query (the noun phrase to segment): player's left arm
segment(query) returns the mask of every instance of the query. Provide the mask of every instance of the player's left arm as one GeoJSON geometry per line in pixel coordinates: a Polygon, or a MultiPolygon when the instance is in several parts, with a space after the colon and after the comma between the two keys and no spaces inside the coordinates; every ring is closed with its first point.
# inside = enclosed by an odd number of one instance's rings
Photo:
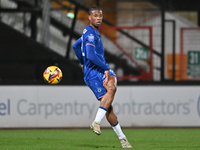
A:
{"type": "Polygon", "coordinates": [[[98,66],[104,69],[104,71],[108,70],[109,72],[110,68],[109,65],[101,60],[99,58],[96,53],[96,47],[95,43],[96,43],[98,39],[95,34],[96,33],[92,32],[86,37],[86,58],[88,59],[98,66]]]}
{"type": "Polygon", "coordinates": [[[103,82],[103,86],[107,85],[108,82],[110,77],[110,71],[104,71],[104,76],[105,80],[103,82]]]}
{"type": "Polygon", "coordinates": [[[95,52],[95,46],[88,44],[86,47],[86,51],[87,51],[86,55],[87,59],[91,60],[93,63],[100,67],[104,69],[104,78],[105,78],[103,82],[103,85],[107,85],[107,84],[109,80],[110,74],[109,69],[110,71],[110,68],[108,64],[101,61],[97,56],[95,52]]]}
{"type": "Polygon", "coordinates": [[[90,44],[87,44],[86,47],[86,55],[87,59],[88,59],[98,66],[104,69],[104,71],[109,71],[110,69],[109,65],[108,64],[101,61],[97,56],[95,52],[95,46],[90,44]]]}

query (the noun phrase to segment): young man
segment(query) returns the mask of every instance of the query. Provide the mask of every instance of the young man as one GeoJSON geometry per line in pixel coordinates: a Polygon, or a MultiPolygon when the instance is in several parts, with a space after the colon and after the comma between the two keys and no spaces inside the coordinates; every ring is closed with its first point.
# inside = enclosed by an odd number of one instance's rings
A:
{"type": "Polygon", "coordinates": [[[126,137],[123,133],[119,124],[117,117],[113,111],[112,103],[114,98],[117,87],[116,75],[106,62],[104,56],[104,50],[100,34],[98,30],[102,22],[103,16],[101,8],[97,6],[89,8],[89,21],[90,23],[83,31],[82,37],[77,40],[73,47],[76,54],[82,66],[84,74],[84,80],[88,87],[92,90],[96,97],[100,102],[100,106],[97,112],[96,116],[94,120],[90,126],[97,135],[101,135],[100,127],[100,123],[102,119],[103,119],[105,115],[108,121],[119,138],[123,148],[132,148],[126,137]]]}

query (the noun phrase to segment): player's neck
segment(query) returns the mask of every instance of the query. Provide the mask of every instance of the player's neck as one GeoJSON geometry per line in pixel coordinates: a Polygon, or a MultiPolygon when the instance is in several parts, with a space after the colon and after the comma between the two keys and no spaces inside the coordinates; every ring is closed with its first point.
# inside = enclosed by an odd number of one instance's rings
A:
{"type": "Polygon", "coordinates": [[[96,30],[99,30],[99,27],[95,26],[92,24],[89,25],[96,30]]]}

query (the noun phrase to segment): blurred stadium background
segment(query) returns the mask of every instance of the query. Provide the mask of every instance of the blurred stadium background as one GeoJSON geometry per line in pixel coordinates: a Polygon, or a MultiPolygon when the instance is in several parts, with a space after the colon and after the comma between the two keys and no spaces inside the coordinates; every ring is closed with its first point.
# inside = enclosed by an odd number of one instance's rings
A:
{"type": "Polygon", "coordinates": [[[84,28],[88,25],[87,11],[90,6],[98,5],[103,8],[104,18],[101,30],[103,42],[106,50],[105,56],[112,69],[118,74],[119,83],[145,83],[145,81],[160,82],[166,82],[176,84],[178,81],[199,80],[200,75],[199,64],[200,60],[199,47],[199,30],[200,18],[198,5],[199,1],[196,0],[191,3],[187,0],[182,1],[164,0],[86,0],[79,1],[73,0],[53,0],[49,1],[41,0],[1,0],[0,3],[1,36],[0,34],[1,46],[1,61],[0,84],[43,84],[43,80],[41,75],[44,69],[50,64],[57,65],[61,67],[65,75],[61,84],[83,84],[80,68],[72,47],[76,39],[80,37],[84,28]],[[20,72],[17,68],[21,68],[20,72]]]}
{"type": "MultiPolygon", "coordinates": [[[[117,112],[122,119],[133,121],[127,124],[121,124],[128,127],[139,126],[185,126],[183,127],[199,126],[200,108],[199,90],[200,78],[200,1],[196,0],[191,1],[187,0],[0,0],[0,91],[1,95],[0,100],[0,115],[4,120],[0,122],[0,128],[9,127],[52,127],[48,121],[53,122],[56,117],[58,122],[60,116],[73,120],[69,114],[75,115],[78,119],[90,113],[84,112],[84,108],[92,108],[89,104],[94,97],[84,83],[81,69],[72,47],[75,42],[81,35],[83,30],[88,24],[87,12],[90,6],[98,5],[102,8],[104,17],[102,26],[100,29],[105,50],[105,57],[110,66],[116,73],[118,77],[119,93],[116,97],[116,102],[115,107],[117,112]],[[43,79],[43,72],[49,65],[55,65],[61,68],[63,74],[63,78],[61,83],[55,86],[51,86],[46,84],[43,79]],[[18,117],[22,120],[33,117],[34,123],[28,121],[24,124],[20,124],[20,120],[14,120],[18,117]],[[118,97],[129,100],[121,103],[118,97]],[[37,124],[39,119],[44,119],[43,124],[37,124]],[[86,95],[83,102],[80,100],[86,95]],[[77,91],[82,93],[74,95],[77,91]],[[181,121],[177,123],[179,117],[181,121]]],[[[78,126],[87,126],[88,120],[92,120],[91,115],[83,125],[79,122],[78,126]]],[[[73,127],[76,122],[67,124],[67,127],[73,127]]],[[[56,122],[54,127],[60,127],[56,122]]],[[[66,127],[62,123],[61,127],[66,127]]]]}

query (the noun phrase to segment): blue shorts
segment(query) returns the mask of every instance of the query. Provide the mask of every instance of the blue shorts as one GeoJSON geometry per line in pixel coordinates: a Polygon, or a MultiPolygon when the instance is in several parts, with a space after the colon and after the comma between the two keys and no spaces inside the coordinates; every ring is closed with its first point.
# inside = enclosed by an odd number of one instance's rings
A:
{"type": "MultiPolygon", "coordinates": [[[[104,75],[105,74],[97,71],[95,72],[97,72],[96,75],[97,76],[94,76],[87,81],[84,82],[87,84],[87,85],[93,92],[98,100],[105,95],[107,91],[103,86],[103,81],[105,80],[104,75]]],[[[110,76],[115,76],[116,78],[116,75],[114,71],[110,69],[110,76]]]]}

